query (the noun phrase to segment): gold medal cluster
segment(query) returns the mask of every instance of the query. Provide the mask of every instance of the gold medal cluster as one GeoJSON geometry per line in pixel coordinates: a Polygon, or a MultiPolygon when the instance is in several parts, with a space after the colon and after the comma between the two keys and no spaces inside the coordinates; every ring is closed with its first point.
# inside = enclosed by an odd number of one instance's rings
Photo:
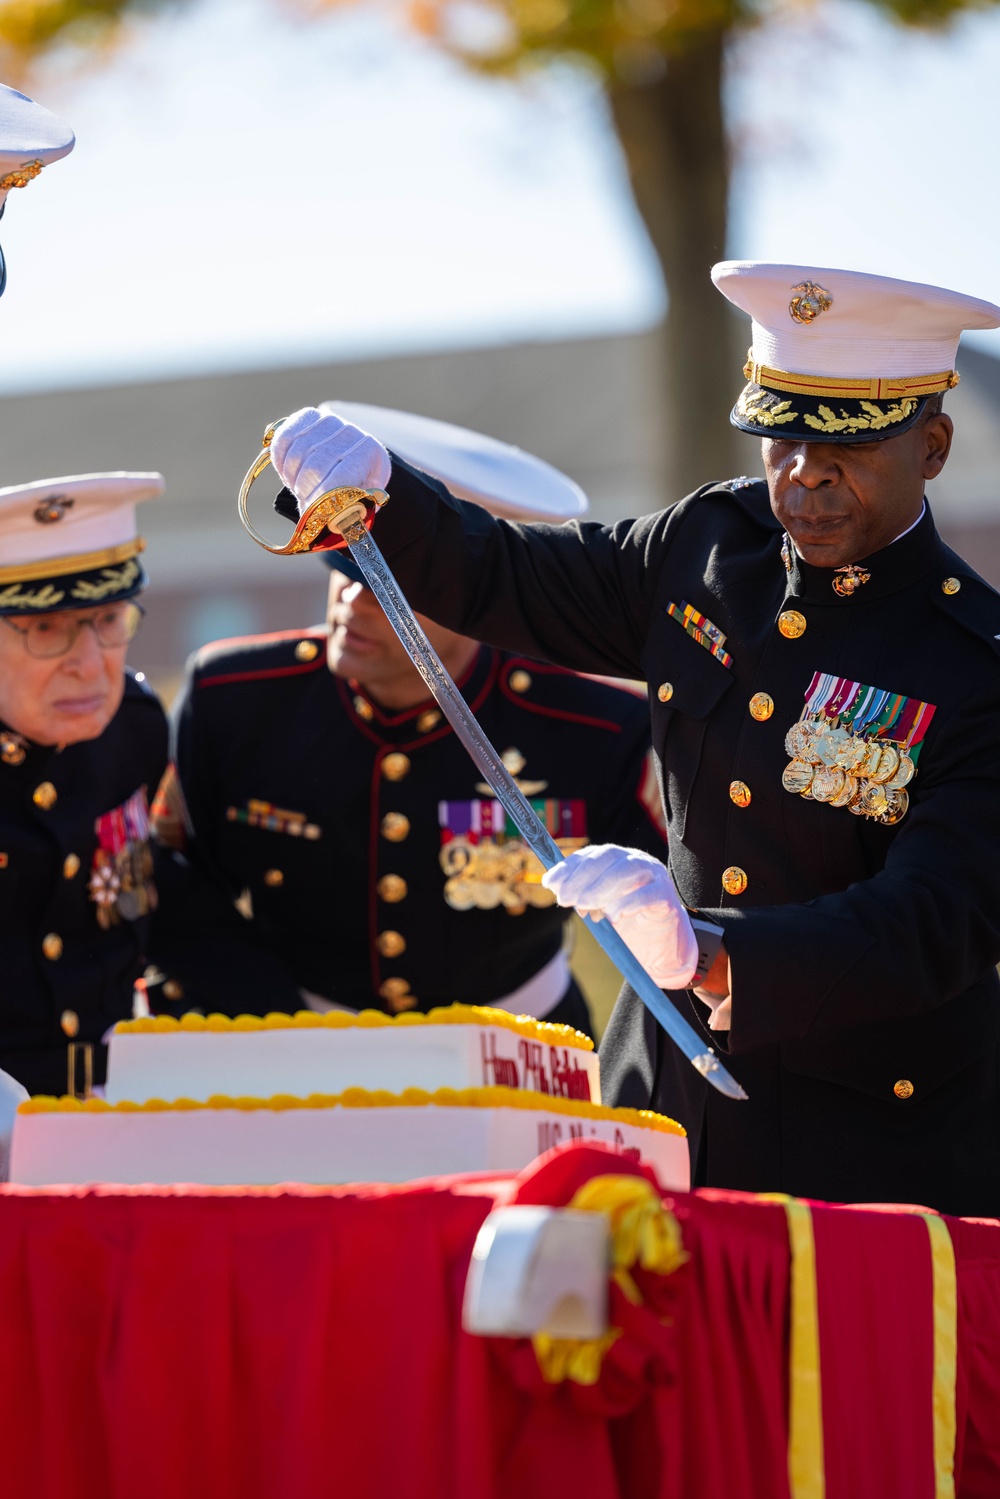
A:
{"type": "Polygon", "coordinates": [[[834,806],[891,826],[905,817],[909,802],[907,787],[917,770],[905,747],[887,740],[868,738],[820,718],[802,719],[789,730],[785,740],[785,751],[792,757],[781,778],[785,791],[834,806]]]}
{"type": "Polygon", "coordinates": [[[475,844],[459,836],[444,844],[439,855],[442,869],[447,876],[444,891],[445,900],[454,910],[489,909],[504,908],[512,915],[522,914],[528,906],[544,908],[555,904],[555,896],[539,883],[543,868],[531,851],[518,839],[510,839],[500,843],[492,839],[483,839],[475,844]]]}
{"type": "Polygon", "coordinates": [[[153,878],[153,865],[149,842],[129,841],[118,853],[99,848],[95,854],[88,886],[90,898],[95,905],[98,924],[105,930],[117,925],[123,920],[130,921],[141,918],[157,906],[157,894],[153,878]]]}

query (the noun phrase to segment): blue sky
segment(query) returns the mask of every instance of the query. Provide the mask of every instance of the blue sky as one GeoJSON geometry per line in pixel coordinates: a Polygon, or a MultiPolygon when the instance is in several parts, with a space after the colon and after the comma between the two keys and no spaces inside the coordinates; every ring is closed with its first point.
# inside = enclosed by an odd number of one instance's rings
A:
{"type": "MultiPolygon", "coordinates": [[[[83,75],[60,62],[49,64],[33,84],[34,95],[73,123],[79,142],[75,153],[11,199],[0,230],[10,281],[0,312],[0,392],[496,342],[636,329],[657,321],[665,302],[658,272],[632,203],[598,88],[566,69],[525,86],[480,81],[397,29],[370,4],[317,23],[291,19],[268,0],[198,0],[182,12],[139,27],[113,58],[83,75]]],[[[947,38],[903,34],[852,0],[831,0],[753,35],[734,56],[731,95],[737,154],[730,254],[863,268],[950,285],[1000,302],[1000,209],[994,97],[1000,70],[1000,10],[967,19],[947,38]]],[[[1000,355],[1000,334],[980,341],[1000,355]]]]}

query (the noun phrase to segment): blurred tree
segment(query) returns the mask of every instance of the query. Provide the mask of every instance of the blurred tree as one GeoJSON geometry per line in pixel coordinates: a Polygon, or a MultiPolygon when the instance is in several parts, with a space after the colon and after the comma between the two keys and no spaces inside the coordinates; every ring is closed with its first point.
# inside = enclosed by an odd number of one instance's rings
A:
{"type": "MultiPolygon", "coordinates": [[[[731,470],[732,436],[726,417],[738,385],[737,327],[725,302],[710,285],[708,267],[726,253],[730,163],[724,109],[724,67],[728,44],[738,33],[784,11],[822,5],[822,0],[394,0],[417,30],[476,70],[511,75],[561,59],[579,61],[597,69],[604,83],[638,207],[663,270],[670,301],[663,334],[663,371],[670,470],[668,499],[674,499],[709,478],[725,477],[731,470]]],[[[0,0],[0,77],[23,77],[35,58],[58,44],[94,45],[109,41],[128,18],[177,5],[181,0],[0,0]]],[[[875,9],[910,27],[942,27],[963,11],[989,9],[1000,0],[867,0],[875,9]]],[[[317,12],[365,0],[274,0],[302,12],[304,3],[317,12]]]]}

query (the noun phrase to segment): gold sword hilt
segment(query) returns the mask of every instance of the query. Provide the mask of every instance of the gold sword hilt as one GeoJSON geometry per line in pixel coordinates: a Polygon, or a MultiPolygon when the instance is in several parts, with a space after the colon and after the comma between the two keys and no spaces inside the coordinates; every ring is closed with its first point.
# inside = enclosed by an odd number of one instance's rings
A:
{"type": "Polygon", "coordinates": [[[248,500],[253,485],[271,463],[271,442],[280,422],[271,422],[265,430],[261,450],[247,471],[240,489],[238,503],[239,515],[244,528],[257,544],[275,556],[344,549],[348,530],[362,525],[369,530],[378,511],[390,497],[384,490],[346,486],[325,492],[312,501],[300,517],[291,537],[284,545],[273,545],[257,532],[248,515],[248,500]]]}

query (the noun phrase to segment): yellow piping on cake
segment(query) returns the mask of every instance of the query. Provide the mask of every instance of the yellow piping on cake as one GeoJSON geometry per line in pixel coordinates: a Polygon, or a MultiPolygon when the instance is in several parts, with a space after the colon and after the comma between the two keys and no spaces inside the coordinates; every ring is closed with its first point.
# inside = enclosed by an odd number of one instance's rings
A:
{"type": "Polygon", "coordinates": [[[511,1108],[561,1114],[584,1119],[603,1120],[683,1136],[687,1133],[676,1121],[651,1111],[612,1107],[499,1086],[458,1090],[443,1088],[431,1093],[414,1087],[399,1094],[351,1087],[336,1095],[314,1094],[302,1098],[279,1094],[269,1099],[215,1095],[203,1102],[183,1098],[170,1102],[154,1098],[141,1103],[125,1101],[113,1105],[100,1098],[81,1099],[36,1095],[18,1106],[20,1114],[85,1113],[98,1114],[233,1109],[247,1111],[265,1109],[280,1111],[296,1109],[394,1107],[452,1107],[511,1108]]]}
{"type": "Polygon", "coordinates": [[[434,1008],[426,1013],[410,1011],[394,1017],[372,1009],[357,1012],[333,1011],[322,1013],[304,1010],[291,1015],[273,1012],[264,1016],[242,1015],[233,1018],[220,1014],[187,1013],[178,1019],[168,1016],[152,1016],[118,1022],[114,1029],[116,1035],[187,1032],[211,1032],[226,1033],[270,1030],[322,1028],[329,1029],[402,1027],[426,1024],[490,1025],[506,1028],[528,1039],[590,1051],[594,1046],[592,1039],[570,1026],[543,1021],[493,1008],[456,1004],[434,1008]]]}

